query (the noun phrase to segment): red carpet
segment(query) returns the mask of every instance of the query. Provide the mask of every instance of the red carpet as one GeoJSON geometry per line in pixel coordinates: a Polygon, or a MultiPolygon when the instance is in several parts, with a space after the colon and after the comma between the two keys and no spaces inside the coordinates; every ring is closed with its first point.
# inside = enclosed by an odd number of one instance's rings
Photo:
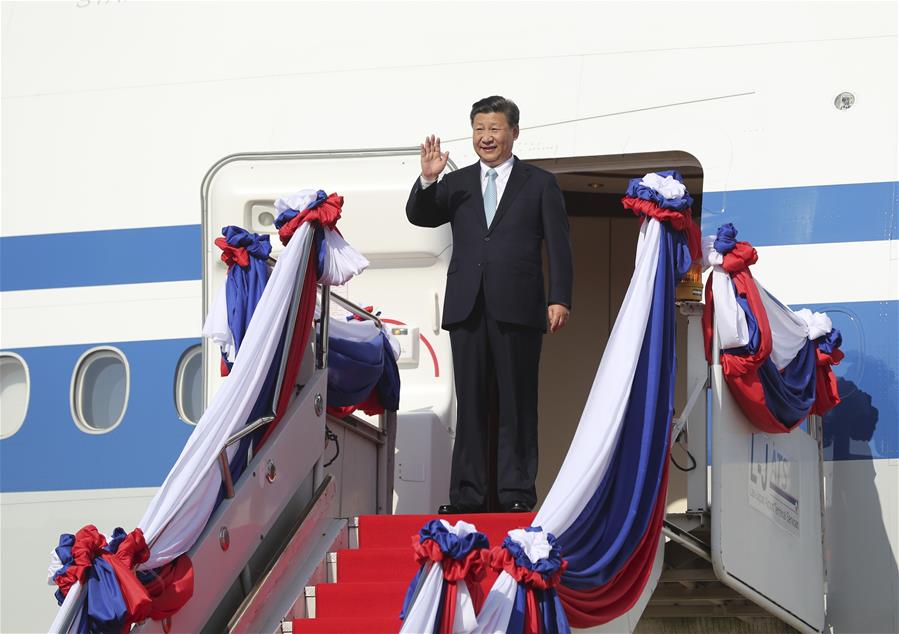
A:
{"type": "MultiPolygon", "coordinates": [[[[361,633],[376,634],[398,632],[402,623],[399,616],[406,590],[417,569],[411,547],[412,539],[427,520],[441,518],[453,523],[461,519],[471,522],[488,537],[491,546],[500,545],[508,530],[529,525],[535,514],[484,514],[460,516],[413,515],[395,516],[360,516],[359,537],[360,549],[339,551],[337,558],[337,583],[316,585],[316,619],[294,619],[293,632],[300,634],[342,634],[361,633]]],[[[493,583],[496,574],[490,574],[482,583],[485,593],[493,583]]]]}

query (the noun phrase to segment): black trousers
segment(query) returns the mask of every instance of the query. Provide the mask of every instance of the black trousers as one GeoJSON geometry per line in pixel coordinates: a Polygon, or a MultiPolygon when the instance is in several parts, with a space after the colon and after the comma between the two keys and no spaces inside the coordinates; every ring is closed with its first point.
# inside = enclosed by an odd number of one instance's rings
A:
{"type": "Polygon", "coordinates": [[[500,504],[504,508],[518,501],[533,507],[536,503],[535,481],[538,465],[537,409],[538,403],[538,370],[543,332],[530,327],[497,321],[486,313],[482,290],[468,319],[450,330],[457,401],[457,419],[450,488],[450,502],[455,505],[486,507],[493,493],[488,490],[489,464],[495,458],[489,454],[489,421],[492,405],[498,412],[498,424],[496,454],[496,493],[500,504]],[[491,403],[491,396],[495,396],[497,403],[491,403]]]}

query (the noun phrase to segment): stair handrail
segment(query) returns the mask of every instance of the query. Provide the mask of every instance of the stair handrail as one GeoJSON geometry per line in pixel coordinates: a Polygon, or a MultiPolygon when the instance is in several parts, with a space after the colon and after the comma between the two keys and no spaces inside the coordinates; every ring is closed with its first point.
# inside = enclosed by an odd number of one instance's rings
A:
{"type": "MultiPolygon", "coordinates": [[[[227,455],[227,448],[245,437],[275,420],[275,416],[264,416],[249,424],[228,438],[217,459],[225,491],[225,499],[234,498],[234,484],[227,455]]],[[[64,634],[68,632],[81,608],[84,600],[83,587],[77,580],[70,588],[49,629],[49,634],[64,634]]],[[[317,368],[322,369],[327,368],[327,337],[329,313],[329,302],[325,300],[330,294],[330,287],[326,285],[317,285],[322,294],[322,326],[319,333],[317,344],[318,351],[316,362],[317,368]]],[[[285,342],[292,337],[296,314],[302,294],[305,271],[314,242],[310,242],[306,249],[305,255],[301,258],[300,275],[291,300],[285,342]]],[[[276,406],[286,366],[287,355],[283,353],[272,408],[276,414],[276,406]]],[[[150,550],[168,525],[167,524],[146,544],[150,550]]],[[[269,257],[267,261],[273,265],[278,262],[275,258],[269,257]]]]}

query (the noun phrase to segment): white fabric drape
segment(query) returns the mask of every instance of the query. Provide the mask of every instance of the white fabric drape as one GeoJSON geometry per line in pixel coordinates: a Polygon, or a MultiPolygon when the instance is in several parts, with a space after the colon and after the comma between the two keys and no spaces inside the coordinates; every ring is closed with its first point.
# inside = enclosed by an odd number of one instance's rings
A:
{"type": "Polygon", "coordinates": [[[275,201],[274,205],[277,215],[289,210],[298,211],[303,211],[316,199],[318,190],[306,188],[285,196],[280,197],[275,201]]]}
{"type": "MultiPolygon", "coordinates": [[[[832,328],[831,319],[824,313],[814,313],[806,308],[794,311],[782,304],[763,287],[756,278],[756,285],[767,315],[772,337],[772,345],[771,358],[778,370],[785,368],[806,344],[808,340],[814,340],[830,332],[832,328]]],[[[716,294],[715,301],[717,311],[718,298],[716,294]]]]}
{"type": "Polygon", "coordinates": [[[686,188],[684,184],[674,178],[670,175],[663,177],[656,173],[648,173],[641,179],[641,184],[653,189],[667,199],[674,199],[683,198],[686,192],[686,188]]]}
{"type": "Polygon", "coordinates": [[[226,284],[222,284],[213,301],[212,305],[202,329],[202,336],[209,339],[220,348],[221,352],[229,362],[233,363],[235,356],[235,343],[232,332],[228,323],[227,298],[226,284]]]}
{"type": "Polygon", "coordinates": [[[508,531],[508,536],[521,547],[531,563],[537,563],[539,560],[547,558],[551,553],[552,547],[549,542],[545,531],[528,531],[520,528],[508,531]]]}
{"type": "Polygon", "coordinates": [[[246,423],[251,410],[257,399],[280,340],[292,293],[299,283],[296,276],[311,243],[313,227],[307,223],[301,226],[280,257],[257,306],[231,371],[198,423],[166,479],[154,497],[139,524],[152,547],[150,558],[139,568],[150,569],[164,564],[190,549],[205,526],[212,511],[221,482],[217,459],[228,438],[246,423]]]}
{"type": "Polygon", "coordinates": [[[420,579],[409,610],[403,622],[400,633],[419,634],[432,631],[440,603],[440,598],[443,581],[443,574],[441,565],[428,561],[426,573],[420,579]]]}
{"type": "Polygon", "coordinates": [[[478,616],[478,624],[471,634],[505,634],[513,609],[518,586],[517,581],[504,570],[499,575],[490,590],[478,616]]]}
{"type": "Polygon", "coordinates": [[[533,523],[558,536],[570,526],[605,476],[617,443],[650,311],[659,252],[660,226],[656,219],[648,219],[642,224],[638,241],[635,268],[630,284],[609,339],[574,437],[562,466],[533,523]]]}
{"type": "Polygon", "coordinates": [[[325,257],[322,275],[319,279],[320,283],[335,286],[343,285],[353,277],[359,274],[369,266],[370,262],[346,242],[338,232],[330,229],[324,229],[325,251],[325,257]]]}
{"type": "Polygon", "coordinates": [[[712,287],[715,303],[715,317],[721,348],[726,349],[744,346],[749,342],[748,327],[744,313],[737,303],[731,278],[729,274],[722,268],[723,256],[714,249],[715,236],[704,236],[702,240],[703,264],[704,268],[712,267],[712,287]]]}

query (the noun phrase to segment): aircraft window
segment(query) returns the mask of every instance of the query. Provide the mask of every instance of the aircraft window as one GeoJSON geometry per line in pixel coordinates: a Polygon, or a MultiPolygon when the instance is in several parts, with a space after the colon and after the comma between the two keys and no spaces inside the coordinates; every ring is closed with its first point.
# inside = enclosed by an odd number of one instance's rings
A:
{"type": "Polygon", "coordinates": [[[73,375],[71,395],[72,415],[79,428],[86,433],[98,434],[110,431],[120,424],[126,410],[129,395],[130,381],[130,370],[126,359],[122,352],[117,349],[109,347],[93,348],[83,354],[77,363],[73,375]]]}
{"type": "Polygon", "coordinates": [[[187,423],[196,424],[199,420],[203,411],[203,386],[202,349],[200,345],[195,345],[186,350],[179,361],[176,371],[174,388],[176,409],[180,418],[187,423]]]}
{"type": "Polygon", "coordinates": [[[29,400],[30,386],[30,379],[28,367],[23,358],[17,354],[10,352],[2,352],[0,356],[0,438],[4,439],[12,436],[20,429],[26,417],[29,400]]]}

